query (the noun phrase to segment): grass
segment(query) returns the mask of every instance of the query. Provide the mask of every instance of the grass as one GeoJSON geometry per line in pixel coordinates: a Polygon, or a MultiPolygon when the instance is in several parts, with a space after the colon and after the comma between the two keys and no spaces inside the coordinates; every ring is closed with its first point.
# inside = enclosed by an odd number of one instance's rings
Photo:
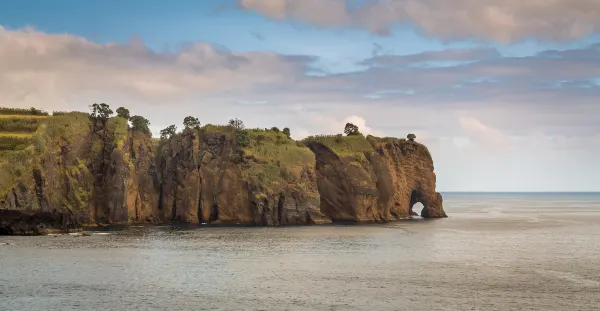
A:
{"type": "Polygon", "coordinates": [[[298,145],[295,141],[283,134],[272,131],[253,129],[248,131],[250,142],[249,146],[244,149],[245,154],[254,156],[256,159],[264,161],[279,161],[287,165],[304,165],[314,163],[315,159],[314,154],[306,147],[302,145],[298,145]]]}
{"type": "Polygon", "coordinates": [[[42,119],[49,118],[49,116],[45,115],[24,115],[6,114],[0,114],[0,119],[5,118],[18,118],[25,119],[29,118],[36,119],[42,119]]]}
{"type": "Polygon", "coordinates": [[[298,184],[301,174],[305,167],[314,167],[315,157],[313,153],[306,147],[287,137],[285,134],[269,130],[255,129],[247,130],[250,142],[248,146],[243,149],[245,157],[254,157],[257,162],[242,168],[242,176],[245,180],[250,181],[255,180],[267,188],[267,192],[277,193],[287,186],[298,184]]]}
{"type": "Polygon", "coordinates": [[[306,143],[313,141],[318,142],[329,148],[339,156],[342,157],[354,157],[358,161],[365,159],[365,152],[373,152],[374,150],[372,146],[364,136],[360,135],[351,136],[329,135],[319,135],[315,136],[309,136],[301,142],[306,143]]]}
{"type": "Polygon", "coordinates": [[[22,150],[28,147],[32,142],[32,135],[28,134],[0,133],[0,150],[9,151],[22,150]]]}
{"type": "Polygon", "coordinates": [[[44,119],[38,118],[30,118],[15,117],[11,118],[0,118],[0,132],[25,132],[32,133],[36,131],[39,125],[44,119]]]}
{"type": "Polygon", "coordinates": [[[48,116],[48,113],[42,110],[34,108],[16,108],[0,107],[0,114],[7,115],[21,115],[44,116],[48,116]]]}
{"type": "Polygon", "coordinates": [[[27,138],[31,138],[33,135],[33,133],[18,133],[12,132],[0,132],[0,137],[8,137],[27,138]]]}

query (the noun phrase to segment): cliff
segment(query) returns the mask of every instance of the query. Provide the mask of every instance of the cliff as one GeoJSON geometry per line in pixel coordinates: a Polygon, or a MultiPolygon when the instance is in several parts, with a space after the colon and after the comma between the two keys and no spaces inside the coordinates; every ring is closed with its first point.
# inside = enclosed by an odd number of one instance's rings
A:
{"type": "MultiPolygon", "coordinates": [[[[428,218],[445,217],[441,195],[435,191],[435,176],[432,159],[426,147],[418,143],[401,139],[357,136],[319,136],[297,142],[277,130],[242,129],[231,126],[206,126],[186,129],[159,141],[131,128],[125,119],[118,117],[92,121],[88,114],[74,112],[57,116],[42,117],[27,126],[33,133],[18,144],[12,140],[0,145],[0,211],[0,234],[48,232],[48,227],[68,232],[81,225],[171,222],[261,225],[292,225],[337,222],[380,222],[412,217],[412,205],[420,201],[424,206],[422,216],[428,218]]],[[[0,136],[4,125],[0,121],[0,136]]]]}
{"type": "Polygon", "coordinates": [[[314,165],[314,155],[304,146],[298,144],[281,133],[259,130],[235,131],[232,127],[218,126],[206,126],[198,130],[187,129],[165,142],[161,143],[157,160],[160,173],[160,194],[159,211],[161,219],[194,223],[273,225],[310,224],[329,222],[320,212],[314,165]]]}
{"type": "Polygon", "coordinates": [[[419,201],[424,207],[421,215],[426,218],[447,217],[442,207],[442,196],[435,191],[436,178],[431,155],[425,146],[413,141],[391,138],[382,138],[358,136],[325,136],[308,138],[306,143],[316,156],[319,191],[321,198],[321,210],[335,221],[366,222],[375,222],[396,220],[410,217],[416,214],[411,208],[419,201]]]}

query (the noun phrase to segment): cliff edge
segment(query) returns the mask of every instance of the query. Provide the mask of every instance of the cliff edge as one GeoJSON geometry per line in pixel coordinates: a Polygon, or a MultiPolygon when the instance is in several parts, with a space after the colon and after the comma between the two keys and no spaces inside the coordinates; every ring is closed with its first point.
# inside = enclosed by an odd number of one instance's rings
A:
{"type": "Polygon", "coordinates": [[[248,129],[232,124],[225,126],[210,125],[189,127],[178,133],[174,132],[154,140],[147,131],[141,131],[121,117],[97,119],[85,113],[73,112],[52,116],[11,116],[0,119],[0,135],[5,129],[30,131],[26,133],[10,133],[0,137],[0,167],[3,171],[0,182],[0,234],[27,234],[48,232],[52,229],[67,232],[86,225],[172,222],[255,225],[259,226],[317,224],[336,222],[385,222],[416,216],[413,206],[418,202],[423,203],[422,218],[447,217],[442,206],[442,196],[435,191],[436,181],[432,157],[425,146],[410,140],[357,135],[338,135],[310,137],[300,142],[289,138],[289,131],[281,132],[277,129],[248,129]]]}
{"type": "Polygon", "coordinates": [[[416,214],[412,208],[419,201],[424,207],[420,215],[425,218],[436,218],[447,217],[442,207],[442,196],[435,191],[436,177],[431,156],[426,147],[416,142],[393,138],[379,138],[371,136],[365,137],[361,135],[344,136],[321,136],[306,138],[305,143],[316,155],[319,192],[321,196],[321,210],[335,221],[366,222],[381,222],[409,218],[416,214]]]}

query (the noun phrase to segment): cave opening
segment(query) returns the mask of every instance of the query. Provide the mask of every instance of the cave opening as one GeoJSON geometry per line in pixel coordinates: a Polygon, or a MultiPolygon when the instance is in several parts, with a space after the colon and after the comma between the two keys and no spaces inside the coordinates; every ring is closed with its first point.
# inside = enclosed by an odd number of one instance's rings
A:
{"type": "Polygon", "coordinates": [[[427,207],[426,202],[424,202],[424,197],[422,193],[418,190],[413,190],[411,194],[410,201],[409,214],[412,216],[422,216],[424,213],[427,207]]]}

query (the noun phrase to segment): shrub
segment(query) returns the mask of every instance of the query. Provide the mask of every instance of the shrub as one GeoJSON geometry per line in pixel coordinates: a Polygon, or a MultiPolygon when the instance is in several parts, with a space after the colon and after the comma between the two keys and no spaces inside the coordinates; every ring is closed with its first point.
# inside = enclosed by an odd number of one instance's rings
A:
{"type": "Polygon", "coordinates": [[[183,123],[185,128],[198,128],[200,127],[200,123],[198,118],[190,116],[188,116],[184,119],[183,123]]]}
{"type": "Polygon", "coordinates": [[[0,132],[11,132],[32,133],[36,131],[40,123],[43,119],[36,118],[16,117],[12,117],[8,118],[0,118],[0,132]]]}
{"type": "Polygon", "coordinates": [[[127,109],[123,107],[119,107],[116,111],[118,117],[121,117],[127,120],[131,119],[130,118],[130,111],[127,109]]]}
{"type": "Polygon", "coordinates": [[[360,135],[359,128],[355,125],[351,123],[347,123],[345,126],[344,132],[347,136],[360,135]]]}
{"type": "Polygon", "coordinates": [[[132,130],[134,131],[138,131],[145,134],[149,136],[153,135],[152,134],[149,128],[150,122],[145,118],[141,116],[135,115],[130,118],[130,121],[132,125],[132,130]]]}
{"type": "Polygon", "coordinates": [[[50,115],[46,112],[42,110],[32,107],[28,109],[20,108],[16,108],[0,107],[0,114],[9,115],[24,115],[43,116],[47,116],[50,115]]]}

